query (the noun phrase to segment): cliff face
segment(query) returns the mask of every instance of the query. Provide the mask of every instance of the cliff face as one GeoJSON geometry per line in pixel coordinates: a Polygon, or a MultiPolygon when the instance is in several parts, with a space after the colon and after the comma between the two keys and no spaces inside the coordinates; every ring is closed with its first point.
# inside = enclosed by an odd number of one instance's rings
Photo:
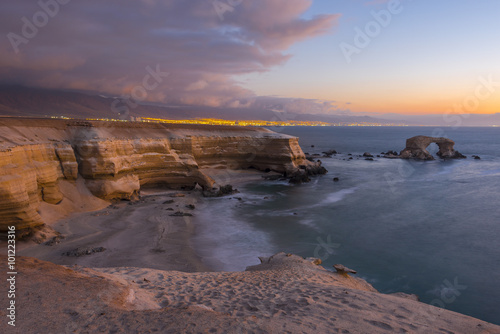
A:
{"type": "Polygon", "coordinates": [[[78,169],[80,174],[86,181],[88,187],[94,195],[104,199],[114,199],[118,198],[129,199],[137,194],[141,187],[145,185],[164,185],[169,188],[193,188],[198,184],[204,188],[211,188],[214,182],[199,171],[199,167],[191,154],[178,151],[172,148],[169,139],[151,138],[143,139],[95,139],[75,142],[74,146],[78,162],[78,169]]]}
{"type": "Polygon", "coordinates": [[[4,231],[9,224],[15,224],[19,230],[39,225],[43,223],[37,211],[40,200],[52,204],[59,204],[63,198],[58,186],[58,179],[76,180],[78,168],[71,146],[63,143],[43,143],[39,144],[17,146],[0,152],[0,230],[4,231]]]}
{"type": "Polygon", "coordinates": [[[252,167],[261,170],[271,170],[289,175],[317,168],[318,164],[307,161],[296,138],[261,129],[191,126],[133,123],[90,122],[54,120],[6,120],[0,120],[0,232],[6,231],[8,225],[16,225],[17,230],[24,230],[44,224],[38,212],[41,201],[55,205],[66,199],[60,190],[59,183],[63,181],[75,182],[78,177],[84,179],[86,187],[96,196],[103,199],[130,199],[137,195],[143,186],[163,186],[174,189],[193,189],[198,183],[204,190],[219,186],[207,175],[202,172],[204,168],[218,168],[243,169],[252,167]]]}

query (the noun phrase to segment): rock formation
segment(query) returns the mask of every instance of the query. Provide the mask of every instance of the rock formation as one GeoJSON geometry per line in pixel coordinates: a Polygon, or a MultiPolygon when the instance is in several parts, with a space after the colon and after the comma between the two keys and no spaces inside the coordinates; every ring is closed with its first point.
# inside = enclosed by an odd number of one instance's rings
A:
{"type": "Polygon", "coordinates": [[[274,171],[289,176],[300,174],[313,175],[326,172],[319,162],[311,162],[306,159],[298,143],[298,138],[279,134],[260,128],[215,127],[182,125],[171,125],[152,123],[132,123],[62,120],[2,119],[0,125],[0,232],[5,232],[8,225],[15,225],[19,236],[23,230],[42,225],[43,221],[38,211],[41,202],[56,205],[65,199],[59,183],[83,179],[86,187],[93,195],[105,200],[122,199],[132,199],[138,195],[143,186],[162,186],[174,189],[193,189],[197,184],[207,191],[220,188],[211,177],[202,172],[206,168],[217,168],[240,169],[253,168],[264,171],[274,171]]]}
{"type": "Polygon", "coordinates": [[[333,266],[335,270],[336,268],[337,273],[344,275],[344,276],[350,273],[355,274],[357,274],[357,271],[352,269],[348,268],[345,266],[341,264],[334,264],[333,266]]]}
{"type": "Polygon", "coordinates": [[[411,138],[407,139],[406,144],[406,148],[400,152],[400,158],[405,159],[433,160],[435,158],[427,151],[427,147],[432,143],[436,143],[439,148],[437,155],[441,158],[446,159],[463,158],[467,158],[457,151],[454,150],[454,141],[447,138],[441,137],[416,136],[411,138]]]}

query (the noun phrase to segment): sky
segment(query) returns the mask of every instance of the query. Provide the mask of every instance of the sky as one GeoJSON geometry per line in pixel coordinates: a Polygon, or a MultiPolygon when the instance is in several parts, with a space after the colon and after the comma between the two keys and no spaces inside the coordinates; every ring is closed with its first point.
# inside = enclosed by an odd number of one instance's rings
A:
{"type": "Polygon", "coordinates": [[[494,0],[342,0],[85,0],[3,0],[0,16],[0,84],[17,84],[36,87],[89,91],[107,95],[129,97],[132,101],[247,108],[256,107],[307,113],[384,115],[389,114],[500,113],[500,1],[494,0]]]}

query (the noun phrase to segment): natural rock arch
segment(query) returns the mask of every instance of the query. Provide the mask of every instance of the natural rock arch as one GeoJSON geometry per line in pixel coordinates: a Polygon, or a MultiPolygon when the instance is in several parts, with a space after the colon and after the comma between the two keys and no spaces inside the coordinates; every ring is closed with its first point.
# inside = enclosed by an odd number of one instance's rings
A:
{"type": "Polygon", "coordinates": [[[459,152],[454,150],[454,146],[455,142],[449,138],[440,137],[416,136],[411,138],[407,139],[406,144],[406,148],[400,152],[400,157],[404,159],[434,160],[434,157],[427,151],[427,147],[432,143],[436,143],[439,148],[437,155],[441,158],[446,159],[467,158],[459,152]]]}

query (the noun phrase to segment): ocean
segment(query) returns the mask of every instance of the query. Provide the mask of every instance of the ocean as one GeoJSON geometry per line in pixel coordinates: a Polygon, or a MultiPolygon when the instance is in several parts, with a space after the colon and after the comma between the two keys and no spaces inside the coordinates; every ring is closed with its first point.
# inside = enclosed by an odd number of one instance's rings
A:
{"type": "MultiPolygon", "coordinates": [[[[500,128],[370,127],[288,127],[272,130],[299,137],[299,142],[304,152],[317,153],[333,149],[341,153],[331,158],[320,158],[329,172],[325,175],[313,178],[309,184],[291,185],[284,181],[257,181],[239,188],[240,194],[228,198],[204,199],[204,223],[197,223],[193,245],[212,268],[228,271],[243,270],[248,266],[260,263],[257,256],[268,256],[281,251],[322,259],[324,267],[333,271],[332,264],[340,263],[359,272],[357,276],[367,280],[382,293],[404,292],[418,295],[422,301],[500,325],[500,128]],[[467,159],[444,161],[417,161],[377,158],[378,154],[390,150],[401,151],[405,146],[406,139],[417,135],[444,136],[455,141],[455,149],[466,155],[467,159]],[[365,151],[375,155],[374,162],[360,157],[365,151]],[[482,158],[476,161],[470,155],[478,155],[482,158]],[[339,181],[333,182],[335,176],[339,181]]],[[[433,144],[427,149],[435,155],[438,146],[433,144]]]]}

